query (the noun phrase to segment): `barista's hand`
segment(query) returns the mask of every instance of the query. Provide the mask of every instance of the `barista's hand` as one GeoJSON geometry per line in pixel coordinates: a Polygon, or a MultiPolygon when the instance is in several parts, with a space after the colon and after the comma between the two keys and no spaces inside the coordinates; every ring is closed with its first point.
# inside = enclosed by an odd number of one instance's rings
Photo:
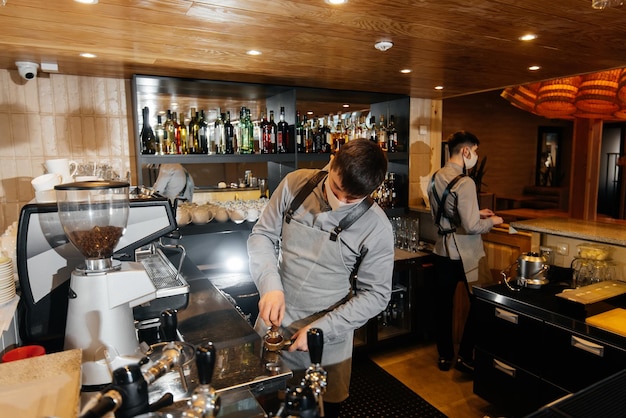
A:
{"type": "Polygon", "coordinates": [[[307,335],[308,331],[312,326],[308,325],[299,330],[291,336],[292,343],[287,351],[293,352],[294,351],[301,351],[308,352],[308,337],[307,335]]]}
{"type": "Polygon", "coordinates": [[[280,326],[284,317],[285,307],[285,303],[284,292],[280,290],[276,290],[265,293],[260,299],[258,305],[259,307],[259,316],[265,323],[268,327],[273,326],[280,326]]]}
{"type": "Polygon", "coordinates": [[[496,214],[491,210],[489,209],[482,209],[479,211],[481,219],[485,219],[491,217],[496,214]]]}

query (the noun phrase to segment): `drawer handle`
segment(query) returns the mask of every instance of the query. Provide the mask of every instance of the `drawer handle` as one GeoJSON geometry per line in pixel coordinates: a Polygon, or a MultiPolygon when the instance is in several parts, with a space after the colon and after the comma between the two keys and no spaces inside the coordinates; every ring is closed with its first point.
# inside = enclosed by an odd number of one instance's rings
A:
{"type": "Polygon", "coordinates": [[[493,359],[493,366],[495,369],[500,371],[512,377],[515,377],[516,373],[516,369],[506,364],[495,359],[493,359]]]}
{"type": "Polygon", "coordinates": [[[514,324],[518,324],[518,315],[500,308],[495,307],[495,316],[498,318],[505,320],[514,324]]]}
{"type": "Polygon", "coordinates": [[[571,345],[574,347],[590,353],[600,357],[604,357],[604,346],[596,344],[578,337],[571,335],[571,345]]]}

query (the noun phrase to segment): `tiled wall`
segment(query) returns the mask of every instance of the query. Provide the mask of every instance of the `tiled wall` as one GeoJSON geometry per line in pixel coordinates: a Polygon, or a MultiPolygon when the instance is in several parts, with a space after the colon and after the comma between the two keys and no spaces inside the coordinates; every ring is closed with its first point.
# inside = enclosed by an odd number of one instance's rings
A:
{"type": "Polygon", "coordinates": [[[30,181],[45,172],[43,164],[46,159],[67,158],[82,164],[97,162],[111,165],[123,177],[130,171],[134,179],[135,163],[131,114],[130,80],[47,74],[41,74],[35,79],[26,82],[13,70],[0,70],[0,200],[2,204],[0,214],[0,227],[2,231],[19,218],[20,207],[35,197],[30,181]]]}

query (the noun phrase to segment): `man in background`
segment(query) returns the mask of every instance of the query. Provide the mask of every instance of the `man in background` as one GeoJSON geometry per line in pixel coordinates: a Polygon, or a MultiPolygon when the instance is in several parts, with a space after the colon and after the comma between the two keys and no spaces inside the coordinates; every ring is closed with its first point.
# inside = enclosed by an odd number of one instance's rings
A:
{"type": "Polygon", "coordinates": [[[438,228],[438,236],[435,246],[436,295],[435,299],[436,337],[438,353],[438,367],[443,371],[449,370],[455,356],[453,337],[453,304],[455,291],[459,282],[463,282],[470,298],[470,310],[459,349],[456,365],[457,369],[469,373],[473,372],[474,346],[474,330],[471,304],[472,298],[468,283],[477,280],[479,260],[485,256],[481,235],[489,231],[493,226],[501,224],[504,220],[489,209],[479,209],[476,185],[473,179],[466,175],[466,171],[474,167],[478,160],[479,139],[474,135],[465,131],[458,131],[450,136],[447,141],[449,156],[448,162],[433,175],[428,192],[431,213],[438,228]]]}

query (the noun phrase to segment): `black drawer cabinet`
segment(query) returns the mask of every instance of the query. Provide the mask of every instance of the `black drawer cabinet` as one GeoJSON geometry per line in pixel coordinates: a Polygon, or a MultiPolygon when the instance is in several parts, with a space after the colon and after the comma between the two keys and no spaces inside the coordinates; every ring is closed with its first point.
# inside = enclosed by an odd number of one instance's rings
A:
{"type": "Polygon", "coordinates": [[[539,375],[543,366],[540,356],[533,353],[541,353],[545,351],[543,339],[544,329],[543,321],[520,313],[510,309],[477,299],[475,304],[478,325],[477,336],[478,345],[484,350],[490,353],[532,373],[539,375]]]}
{"type": "Polygon", "coordinates": [[[543,373],[543,378],[571,392],[575,392],[585,388],[626,368],[626,350],[616,347],[581,334],[546,323],[546,345],[547,349],[544,353],[548,362],[543,373]]]}
{"type": "Polygon", "coordinates": [[[537,375],[502,358],[497,357],[477,347],[475,356],[474,393],[493,404],[506,409],[507,413],[513,416],[523,416],[537,409],[546,404],[567,394],[561,389],[544,381],[537,375]]]}
{"type": "Polygon", "coordinates": [[[580,391],[626,368],[626,347],[608,341],[614,341],[607,337],[608,333],[601,334],[583,322],[548,311],[501,295],[485,294],[479,290],[475,290],[476,299],[474,306],[478,319],[474,381],[474,392],[491,403],[503,408],[513,416],[523,416],[566,395],[580,391]]]}

